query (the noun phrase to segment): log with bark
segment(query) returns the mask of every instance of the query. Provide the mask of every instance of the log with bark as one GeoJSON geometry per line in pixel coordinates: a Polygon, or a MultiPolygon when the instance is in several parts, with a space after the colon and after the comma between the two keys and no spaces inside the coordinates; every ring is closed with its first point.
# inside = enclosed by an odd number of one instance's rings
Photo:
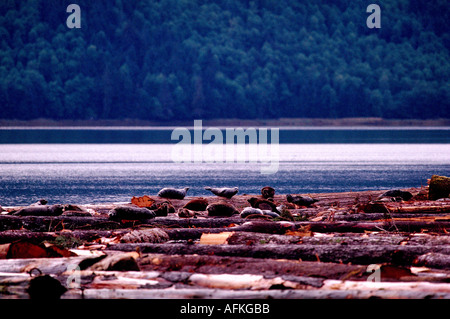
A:
{"type": "Polygon", "coordinates": [[[409,265],[419,256],[429,252],[435,252],[450,255],[450,247],[445,245],[441,246],[430,246],[372,245],[368,246],[348,245],[307,245],[303,244],[295,245],[280,245],[276,244],[258,245],[209,245],[187,244],[178,244],[167,243],[163,244],[116,244],[108,247],[109,250],[128,251],[134,251],[138,250],[143,253],[186,254],[195,254],[204,255],[213,254],[219,256],[225,256],[236,257],[243,256],[255,258],[280,258],[297,260],[314,261],[361,264],[365,265],[379,263],[388,262],[400,265],[409,265]]]}

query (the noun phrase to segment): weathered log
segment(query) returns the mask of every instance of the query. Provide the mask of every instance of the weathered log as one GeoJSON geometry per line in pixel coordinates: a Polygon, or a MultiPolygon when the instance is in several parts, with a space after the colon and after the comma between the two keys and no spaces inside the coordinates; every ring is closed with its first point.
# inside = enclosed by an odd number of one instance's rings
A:
{"type": "MultiPolygon", "coordinates": [[[[414,212],[410,213],[391,213],[388,215],[381,213],[362,213],[354,214],[356,213],[348,214],[350,213],[344,214],[335,214],[333,217],[333,221],[377,221],[384,220],[389,221],[393,219],[400,218],[412,218],[425,217],[430,219],[439,220],[449,215],[444,215],[440,213],[432,212],[428,213],[426,212],[414,212]]],[[[325,220],[327,216],[324,216],[323,220],[325,220]]]]}
{"type": "Polygon", "coordinates": [[[419,201],[421,202],[416,202],[398,203],[394,202],[390,203],[372,202],[361,206],[360,209],[367,213],[381,213],[387,215],[395,213],[398,214],[435,214],[450,213],[450,203],[445,202],[425,201],[419,201]]]}
{"type": "MultiPolygon", "coordinates": [[[[339,279],[344,278],[348,279],[352,278],[356,279],[360,278],[364,279],[365,272],[367,267],[359,265],[336,264],[290,260],[270,259],[263,260],[246,257],[235,257],[235,258],[216,256],[202,255],[175,255],[153,254],[144,254],[142,257],[137,259],[139,267],[142,271],[158,271],[162,273],[177,271],[177,272],[194,273],[214,273],[247,274],[279,275],[279,274],[339,279]]],[[[96,262],[101,262],[95,257],[79,256],[75,257],[49,258],[21,259],[14,259],[0,260],[0,273],[23,273],[35,268],[39,269],[42,273],[58,275],[68,271],[68,269],[74,269],[82,263],[87,265],[87,261],[92,260],[92,265],[96,262]]],[[[89,267],[81,267],[84,269],[89,267]]]]}
{"type": "MultiPolygon", "coordinates": [[[[300,288],[304,288],[304,282],[308,283],[319,279],[291,276],[286,278],[280,277],[250,276],[246,274],[228,276],[227,274],[209,275],[186,273],[181,273],[170,275],[154,272],[126,272],[104,271],[89,272],[81,271],[81,287],[84,289],[72,288],[62,295],[62,299],[75,299],[79,298],[88,299],[118,298],[122,299],[193,298],[197,299],[206,298],[250,298],[254,299],[269,298],[295,299],[302,298],[331,298],[335,299],[348,298],[428,298],[450,298],[450,284],[446,283],[411,282],[373,282],[325,279],[319,287],[307,285],[308,289],[288,289],[293,284],[300,288]],[[234,279],[231,283],[240,284],[242,289],[223,289],[229,277],[234,279]],[[175,283],[181,280],[186,283],[174,288],[175,283]]],[[[27,274],[9,274],[12,276],[2,280],[2,298],[28,298],[26,288],[31,279],[27,274]]],[[[67,284],[67,276],[58,276],[57,278],[63,285],[67,284]]],[[[179,313],[178,308],[174,313],[179,313]]]]}
{"type": "MultiPolygon", "coordinates": [[[[331,223],[329,222],[298,222],[292,223],[284,222],[262,221],[256,221],[248,222],[240,218],[220,220],[220,218],[200,219],[196,221],[183,221],[183,219],[178,219],[161,217],[146,224],[154,226],[179,227],[186,227],[195,226],[201,228],[205,227],[220,228],[226,227],[231,231],[250,231],[282,234],[289,230],[301,227],[310,227],[309,230],[315,232],[354,232],[377,231],[395,231],[418,232],[425,230],[437,232],[445,232],[450,230],[450,221],[403,221],[387,220],[380,222],[349,222],[343,221],[331,223]]],[[[71,230],[87,230],[91,229],[106,230],[124,228],[133,226],[144,225],[139,223],[122,224],[117,222],[111,221],[101,217],[42,217],[28,216],[24,217],[16,216],[0,216],[0,231],[15,229],[27,229],[32,231],[45,232],[59,231],[64,229],[71,230]]],[[[205,229],[201,232],[209,231],[205,229]]]]}
{"type": "Polygon", "coordinates": [[[325,222],[295,222],[296,225],[304,227],[309,225],[311,231],[316,232],[359,232],[361,233],[367,231],[394,231],[415,232],[419,232],[423,230],[446,233],[448,228],[450,231],[450,222],[446,221],[427,222],[415,221],[394,221],[387,219],[382,222],[337,222],[333,223],[325,222]]]}
{"type": "Polygon", "coordinates": [[[121,227],[121,224],[117,222],[108,220],[107,218],[101,217],[90,217],[68,216],[45,217],[29,216],[18,216],[0,215],[0,231],[15,229],[25,229],[33,231],[51,232],[66,229],[116,229],[121,227]]]}
{"type": "Polygon", "coordinates": [[[70,266],[74,268],[79,265],[80,262],[89,258],[85,256],[77,256],[73,257],[49,258],[32,258],[12,259],[8,259],[0,260],[0,272],[3,273],[5,272],[10,273],[26,273],[31,270],[35,268],[39,269],[43,274],[59,274],[67,271],[68,267],[70,266]]]}
{"type": "Polygon", "coordinates": [[[116,230],[78,230],[68,231],[46,232],[35,232],[24,230],[9,230],[0,232],[0,244],[12,242],[23,239],[35,243],[39,243],[45,241],[71,248],[79,245],[85,242],[90,242],[100,238],[110,238],[128,233],[132,230],[127,229],[123,230],[120,229],[116,230]]]}
{"type": "MultiPolygon", "coordinates": [[[[349,222],[345,221],[333,222],[293,222],[255,221],[247,222],[231,227],[227,227],[226,230],[231,231],[246,231],[272,233],[282,234],[289,230],[308,227],[310,231],[317,232],[357,232],[362,233],[366,231],[395,231],[418,232],[422,230],[428,230],[438,232],[445,232],[448,228],[450,231],[450,221],[396,221],[389,218],[384,221],[370,222],[349,222]]],[[[209,232],[217,232],[224,231],[224,229],[218,230],[211,229],[221,227],[214,225],[214,221],[209,221],[206,223],[200,223],[196,225],[204,225],[204,229],[197,229],[192,233],[209,232]],[[206,228],[212,224],[214,228],[206,228]]],[[[176,230],[175,232],[185,232],[185,230],[176,230]]]]}
{"type": "MultiPolygon", "coordinates": [[[[435,246],[440,245],[450,245],[450,235],[444,235],[415,234],[400,233],[376,232],[366,234],[356,233],[335,233],[331,236],[327,235],[321,236],[319,232],[315,234],[307,228],[291,231],[284,234],[259,233],[245,230],[236,231],[236,228],[192,228],[164,229],[164,232],[169,236],[163,240],[181,241],[198,240],[203,234],[214,233],[229,232],[234,234],[226,241],[232,245],[240,244],[251,245],[282,244],[286,245],[299,243],[320,245],[327,244],[360,245],[431,245],[435,246]]],[[[98,241],[107,243],[109,238],[114,239],[115,237],[117,242],[122,241],[124,235],[139,231],[140,227],[135,230],[127,229],[109,230],[81,230],[53,232],[8,231],[0,232],[0,243],[8,243],[22,239],[26,239],[31,242],[38,243],[46,241],[69,248],[73,248],[79,245],[98,241]]],[[[147,240],[143,239],[142,242],[158,242],[154,240],[147,240]]]]}
{"type": "Polygon", "coordinates": [[[435,236],[416,236],[404,234],[393,235],[384,233],[384,232],[368,234],[344,233],[322,236],[315,234],[308,235],[308,233],[302,232],[291,232],[286,235],[269,234],[248,232],[234,232],[226,242],[230,245],[261,245],[272,244],[293,245],[297,244],[316,245],[359,245],[363,246],[372,245],[414,245],[437,246],[450,245],[450,236],[437,235],[435,236]]]}
{"type": "MultiPolygon", "coordinates": [[[[334,289],[320,290],[296,290],[292,289],[284,290],[265,290],[261,291],[245,290],[226,290],[196,287],[198,288],[166,289],[86,289],[82,292],[78,291],[70,291],[62,296],[63,299],[69,298],[73,299],[77,298],[92,299],[217,299],[261,299],[293,299],[297,300],[302,299],[365,299],[372,298],[395,299],[450,299],[450,293],[446,292],[441,292],[436,287],[436,291],[398,290],[386,290],[382,287],[370,290],[344,290],[342,291],[334,289]]],[[[175,315],[179,313],[179,309],[175,315]]]]}
{"type": "MultiPolygon", "coordinates": [[[[302,261],[282,259],[261,259],[245,257],[224,257],[212,255],[173,255],[169,256],[162,254],[146,254],[141,258],[139,262],[141,270],[150,271],[157,271],[167,273],[171,271],[175,271],[191,273],[214,274],[255,274],[267,276],[284,274],[285,275],[306,276],[310,278],[320,278],[350,280],[371,280],[374,269],[372,269],[368,266],[348,264],[302,261]]],[[[418,276],[413,274],[408,268],[384,264],[385,265],[375,265],[379,272],[378,280],[387,281],[422,281],[426,280],[436,282],[447,282],[450,276],[447,272],[440,271],[430,274],[426,277],[423,275],[418,276]]],[[[308,283],[314,286],[313,282],[308,283]]]]}
{"type": "Polygon", "coordinates": [[[365,265],[366,264],[383,263],[388,262],[400,265],[410,265],[415,258],[428,252],[436,252],[450,255],[450,247],[445,245],[439,246],[412,246],[390,245],[307,245],[303,244],[295,245],[278,245],[274,244],[260,245],[209,245],[187,244],[174,244],[166,243],[164,244],[116,244],[108,247],[109,250],[130,251],[134,251],[138,249],[143,253],[186,254],[200,254],[204,255],[213,254],[219,256],[241,256],[257,258],[270,258],[299,259],[307,261],[339,262],[365,265]]]}
{"type": "Polygon", "coordinates": [[[450,255],[439,253],[430,252],[423,255],[419,256],[414,260],[414,264],[418,266],[424,266],[433,268],[444,269],[449,269],[450,267],[450,255]]]}
{"type": "Polygon", "coordinates": [[[9,243],[19,240],[26,240],[30,242],[37,243],[44,241],[50,241],[54,240],[58,235],[54,232],[35,232],[19,230],[12,230],[8,231],[4,231],[0,232],[0,244],[9,243]]]}
{"type": "Polygon", "coordinates": [[[328,263],[303,261],[282,259],[259,259],[247,257],[227,257],[212,255],[176,255],[154,254],[145,254],[139,260],[139,265],[141,270],[166,272],[171,271],[177,271],[191,273],[217,274],[221,273],[238,274],[256,274],[269,276],[282,274],[289,275],[339,279],[344,278],[364,279],[369,273],[365,274],[366,266],[335,263],[335,264],[328,263]]]}

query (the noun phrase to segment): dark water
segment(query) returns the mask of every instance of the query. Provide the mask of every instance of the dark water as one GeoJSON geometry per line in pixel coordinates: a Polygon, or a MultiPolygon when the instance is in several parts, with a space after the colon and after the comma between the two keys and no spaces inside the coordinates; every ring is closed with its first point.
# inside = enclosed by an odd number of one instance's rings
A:
{"type": "MultiPolygon", "coordinates": [[[[40,143],[112,143],[151,144],[156,143],[165,144],[178,142],[178,140],[171,140],[172,129],[144,128],[131,129],[127,128],[104,128],[83,129],[46,128],[38,129],[0,129],[0,144],[27,143],[31,144],[40,143]]],[[[416,144],[425,143],[450,143],[450,129],[445,127],[429,128],[377,128],[373,129],[357,128],[351,128],[333,129],[329,128],[291,129],[279,129],[279,142],[288,144],[305,143],[412,143],[416,144]]],[[[270,143],[270,128],[268,128],[268,138],[270,143]]],[[[226,133],[222,128],[222,132],[225,139],[226,133]]],[[[191,127],[189,132],[193,132],[191,127]]]]}
{"type": "Polygon", "coordinates": [[[279,194],[290,193],[307,193],[416,187],[423,185],[432,174],[450,175],[450,130],[443,128],[406,130],[397,129],[355,130],[280,130],[280,144],[271,155],[272,164],[276,163],[276,172],[272,174],[261,174],[261,168],[268,164],[261,159],[253,163],[223,162],[209,163],[203,162],[174,163],[173,152],[176,143],[170,140],[171,130],[129,130],[123,129],[73,130],[0,130],[0,206],[29,204],[43,197],[51,203],[93,203],[129,201],[132,196],[155,195],[163,186],[190,187],[189,196],[210,195],[202,188],[206,186],[238,186],[241,193],[259,193],[262,187],[268,185],[273,186],[279,194]]]}

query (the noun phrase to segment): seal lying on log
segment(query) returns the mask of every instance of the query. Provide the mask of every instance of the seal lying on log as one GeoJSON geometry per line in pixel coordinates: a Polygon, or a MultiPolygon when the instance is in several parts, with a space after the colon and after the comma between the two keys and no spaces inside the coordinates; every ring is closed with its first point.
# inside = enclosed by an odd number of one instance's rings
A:
{"type": "Polygon", "coordinates": [[[201,212],[196,210],[192,210],[183,207],[178,210],[178,217],[183,218],[191,218],[201,214],[201,212]]]}
{"type": "Polygon", "coordinates": [[[316,202],[320,201],[315,199],[314,199],[309,196],[299,196],[301,195],[295,196],[291,196],[293,195],[290,194],[286,195],[286,198],[289,203],[292,203],[299,206],[304,206],[308,207],[316,202]]]}
{"type": "Polygon", "coordinates": [[[168,188],[164,188],[159,191],[157,195],[160,197],[172,199],[184,199],[188,190],[189,190],[189,187],[186,187],[182,189],[168,188]]]}
{"type": "Polygon", "coordinates": [[[208,206],[208,202],[206,199],[202,198],[196,198],[198,199],[193,199],[191,200],[182,207],[185,208],[189,210],[198,211],[205,211],[207,206],[208,206]]]}
{"type": "Polygon", "coordinates": [[[280,213],[279,212],[275,203],[269,200],[263,199],[259,199],[255,197],[251,197],[253,198],[248,199],[248,201],[253,208],[258,208],[262,210],[269,210],[276,213],[280,213]]]}
{"type": "Polygon", "coordinates": [[[21,216],[58,216],[62,214],[64,209],[64,205],[40,205],[36,206],[31,206],[23,208],[13,213],[12,215],[21,216]]]}
{"type": "Polygon", "coordinates": [[[252,215],[263,215],[263,211],[261,209],[257,208],[249,207],[245,207],[240,214],[240,217],[244,218],[249,216],[252,215]]]}
{"type": "Polygon", "coordinates": [[[144,207],[154,212],[156,216],[168,216],[169,213],[175,213],[175,209],[168,201],[164,201],[164,202],[157,204],[156,203],[149,207],[144,207]]]}
{"type": "Polygon", "coordinates": [[[380,199],[388,197],[401,198],[401,200],[407,201],[411,199],[413,196],[410,192],[404,191],[397,189],[393,190],[390,190],[384,193],[377,198],[380,199]]]}
{"type": "Polygon", "coordinates": [[[228,188],[217,188],[205,187],[204,189],[210,191],[217,196],[222,197],[224,197],[230,199],[235,195],[238,193],[238,187],[228,188]]]}
{"type": "Polygon", "coordinates": [[[145,220],[154,218],[157,214],[153,211],[148,209],[135,206],[117,206],[109,212],[109,219],[114,221],[127,220],[145,220]]]}
{"type": "Polygon", "coordinates": [[[232,205],[228,203],[222,202],[217,202],[219,203],[214,203],[207,206],[206,210],[208,211],[208,215],[211,216],[221,216],[230,217],[235,214],[239,214],[239,211],[232,205]]]}

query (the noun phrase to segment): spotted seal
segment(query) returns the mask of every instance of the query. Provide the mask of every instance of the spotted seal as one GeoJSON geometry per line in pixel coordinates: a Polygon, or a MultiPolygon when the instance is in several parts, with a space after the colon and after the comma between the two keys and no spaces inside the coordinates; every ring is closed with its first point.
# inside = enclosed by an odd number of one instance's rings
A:
{"type": "Polygon", "coordinates": [[[31,206],[25,207],[13,213],[12,215],[23,216],[58,216],[62,214],[64,210],[64,205],[60,205],[56,204],[58,205],[45,205],[31,206]]]}
{"type": "Polygon", "coordinates": [[[185,208],[189,210],[198,211],[205,211],[207,206],[208,206],[208,202],[206,199],[202,198],[196,198],[198,199],[193,199],[191,200],[182,207],[185,208]]]}
{"type": "Polygon", "coordinates": [[[158,204],[154,204],[150,207],[148,209],[154,212],[156,216],[168,216],[169,213],[175,213],[175,208],[168,202],[166,201],[158,204]]]}
{"type": "Polygon", "coordinates": [[[146,208],[142,208],[137,206],[118,206],[109,211],[108,218],[111,220],[117,221],[124,220],[145,220],[154,218],[157,214],[155,212],[146,208]]]}
{"type": "Polygon", "coordinates": [[[206,209],[208,211],[208,215],[211,216],[215,216],[230,217],[235,214],[239,214],[239,211],[232,205],[228,203],[224,202],[219,202],[208,205],[206,209]]]}
{"type": "Polygon", "coordinates": [[[277,207],[275,203],[269,200],[263,199],[259,199],[255,197],[251,197],[253,198],[248,199],[248,201],[253,208],[258,208],[262,210],[269,210],[278,213],[277,207]]]}
{"type": "Polygon", "coordinates": [[[235,195],[238,193],[238,187],[228,188],[217,188],[205,187],[204,189],[210,191],[217,196],[222,197],[224,197],[230,199],[235,195]]]}
{"type": "Polygon", "coordinates": [[[263,211],[261,209],[257,208],[250,207],[246,207],[241,211],[240,216],[241,218],[245,218],[251,215],[263,215],[263,211]]]}
{"type": "Polygon", "coordinates": [[[319,201],[319,200],[311,198],[310,196],[299,196],[301,195],[294,196],[290,194],[289,194],[285,196],[287,197],[286,198],[289,203],[292,203],[299,206],[304,206],[308,207],[313,204],[319,201]]]}
{"type": "Polygon", "coordinates": [[[157,195],[160,197],[172,199],[184,199],[189,189],[189,187],[186,187],[182,189],[168,188],[164,188],[159,191],[157,195]]]}
{"type": "Polygon", "coordinates": [[[377,198],[379,199],[387,197],[392,197],[396,198],[398,197],[405,201],[406,201],[410,200],[413,196],[410,192],[406,191],[398,190],[400,189],[396,189],[394,190],[390,190],[384,193],[377,198]]]}
{"type": "Polygon", "coordinates": [[[196,216],[200,214],[200,211],[192,210],[185,208],[180,208],[178,211],[178,217],[183,218],[191,218],[196,216]]]}

